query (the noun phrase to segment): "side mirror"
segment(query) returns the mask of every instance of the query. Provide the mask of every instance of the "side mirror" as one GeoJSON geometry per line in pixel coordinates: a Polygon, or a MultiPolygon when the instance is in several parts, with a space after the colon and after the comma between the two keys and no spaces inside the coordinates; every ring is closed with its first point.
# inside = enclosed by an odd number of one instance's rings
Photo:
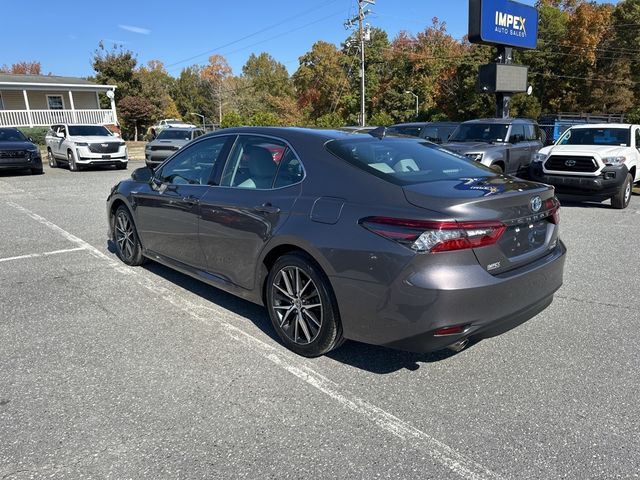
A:
{"type": "Polygon", "coordinates": [[[153,176],[153,170],[146,166],[134,170],[131,175],[131,178],[135,181],[143,183],[149,183],[153,176]]]}
{"type": "Polygon", "coordinates": [[[122,136],[118,133],[117,132],[113,132],[113,134],[114,136],[119,138],[120,137],[122,136]]]}
{"type": "Polygon", "coordinates": [[[33,138],[31,137],[27,137],[27,140],[32,143],[34,142],[33,138]]]}

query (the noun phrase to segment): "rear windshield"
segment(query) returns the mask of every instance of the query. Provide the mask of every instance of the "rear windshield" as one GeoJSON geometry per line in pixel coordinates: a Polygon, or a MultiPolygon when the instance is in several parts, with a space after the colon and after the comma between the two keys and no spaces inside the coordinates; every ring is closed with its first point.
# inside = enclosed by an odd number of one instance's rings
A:
{"type": "Polygon", "coordinates": [[[492,142],[505,142],[509,125],[508,124],[488,123],[470,123],[468,124],[461,124],[451,136],[449,140],[451,142],[469,142],[474,141],[491,143],[492,142]]]}
{"type": "Polygon", "coordinates": [[[189,130],[166,129],[161,131],[158,135],[157,139],[185,140],[190,140],[191,131],[189,130]]]}
{"type": "Polygon", "coordinates": [[[468,160],[441,148],[435,144],[419,139],[386,137],[382,140],[370,137],[328,141],[325,148],[338,157],[356,166],[377,176],[396,184],[405,185],[436,181],[469,177],[488,177],[494,175],[493,171],[482,165],[468,160]]]}
{"type": "Polygon", "coordinates": [[[413,136],[415,137],[419,137],[423,127],[419,126],[392,126],[387,129],[388,133],[413,136]]]}
{"type": "Polygon", "coordinates": [[[16,129],[0,129],[0,142],[9,141],[26,141],[26,137],[22,133],[16,129]]]}
{"type": "Polygon", "coordinates": [[[626,128],[574,128],[566,131],[557,143],[560,145],[595,145],[618,146],[626,146],[630,145],[630,129],[626,128]]]}
{"type": "Polygon", "coordinates": [[[71,126],[71,124],[68,128],[69,135],[74,136],[111,136],[109,130],[102,126],[92,125],[81,125],[71,126]]]}

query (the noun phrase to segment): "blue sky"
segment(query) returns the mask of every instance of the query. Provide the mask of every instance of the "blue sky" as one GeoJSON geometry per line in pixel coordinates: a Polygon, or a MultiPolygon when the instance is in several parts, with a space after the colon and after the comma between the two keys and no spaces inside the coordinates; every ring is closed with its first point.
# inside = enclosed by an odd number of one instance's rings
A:
{"type": "MultiPolygon", "coordinates": [[[[3,25],[0,31],[0,65],[26,60],[41,61],[43,73],[74,76],[92,75],[91,56],[101,39],[108,45],[116,41],[134,52],[141,64],[155,58],[163,61],[172,75],[178,75],[183,66],[206,63],[208,55],[216,53],[225,55],[235,74],[241,73],[241,68],[250,53],[266,51],[285,65],[291,73],[297,68],[298,60],[318,39],[338,44],[349,35],[342,23],[355,12],[356,0],[290,0],[254,1],[182,0],[178,2],[115,0],[107,2],[94,2],[78,1],[56,2],[33,0],[29,2],[8,2],[2,6],[3,25]],[[27,22],[17,21],[28,14],[27,22]]],[[[457,38],[466,34],[468,17],[468,0],[377,0],[376,5],[369,8],[374,12],[368,19],[371,25],[385,29],[392,39],[401,30],[417,33],[429,25],[434,16],[446,22],[448,31],[457,38]]],[[[535,0],[520,0],[532,5],[535,0]]]]}

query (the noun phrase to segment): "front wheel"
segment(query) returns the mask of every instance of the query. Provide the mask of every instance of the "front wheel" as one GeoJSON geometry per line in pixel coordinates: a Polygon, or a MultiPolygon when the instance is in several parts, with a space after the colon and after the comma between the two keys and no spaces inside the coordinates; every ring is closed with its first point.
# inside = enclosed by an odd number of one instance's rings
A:
{"type": "Polygon", "coordinates": [[[132,266],[138,266],[144,263],[144,258],[142,254],[142,248],[133,220],[129,211],[124,205],[120,205],[116,211],[114,218],[114,223],[113,227],[117,256],[126,264],[132,266]]]}
{"type": "Polygon", "coordinates": [[[308,357],[320,356],[341,345],[343,341],[342,329],[336,300],[326,275],[305,254],[287,254],[277,260],[267,276],[266,301],[271,321],[278,335],[286,346],[297,354],[308,357]]]}
{"type": "Polygon", "coordinates": [[[497,173],[501,174],[505,172],[504,171],[503,167],[499,164],[493,164],[489,167],[497,173]]]}
{"type": "Polygon", "coordinates": [[[72,151],[69,150],[67,153],[67,158],[70,171],[74,172],[78,172],[80,169],[79,165],[76,163],[74,155],[73,155],[72,151]]]}
{"type": "Polygon", "coordinates": [[[611,204],[613,208],[618,209],[622,209],[626,208],[629,204],[631,199],[633,184],[633,178],[629,172],[620,188],[612,198],[611,196],[611,204]]]}
{"type": "Polygon", "coordinates": [[[48,163],[51,168],[57,168],[58,166],[57,161],[54,156],[51,149],[49,148],[47,151],[48,163]]]}

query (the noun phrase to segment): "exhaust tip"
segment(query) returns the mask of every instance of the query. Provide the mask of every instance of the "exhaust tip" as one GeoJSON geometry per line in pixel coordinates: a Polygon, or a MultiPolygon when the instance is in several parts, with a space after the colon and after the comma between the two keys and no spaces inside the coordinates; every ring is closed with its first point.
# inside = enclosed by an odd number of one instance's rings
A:
{"type": "Polygon", "coordinates": [[[465,338],[465,339],[460,340],[446,347],[449,349],[455,352],[459,352],[466,348],[469,342],[469,338],[465,338]]]}

